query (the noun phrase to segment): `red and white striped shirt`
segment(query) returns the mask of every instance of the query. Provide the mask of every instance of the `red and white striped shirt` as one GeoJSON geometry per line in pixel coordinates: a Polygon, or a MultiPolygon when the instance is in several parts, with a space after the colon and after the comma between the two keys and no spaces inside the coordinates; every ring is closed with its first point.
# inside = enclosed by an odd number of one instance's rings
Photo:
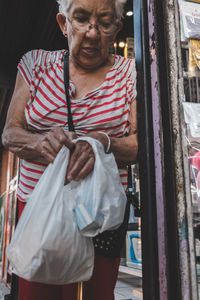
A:
{"type": "MultiPolygon", "coordinates": [[[[74,83],[70,81],[70,92],[72,114],[76,132],[80,136],[93,131],[104,131],[112,137],[120,137],[129,131],[129,122],[130,104],[136,97],[136,76],[135,63],[134,59],[127,59],[119,56],[115,56],[115,63],[108,72],[104,81],[99,87],[86,94],[82,99],[74,99],[75,89],[74,83]]],[[[67,111],[65,91],[64,89],[63,58],[65,50],[53,51],[53,52],[41,50],[34,50],[25,54],[18,65],[18,69],[30,89],[30,98],[25,109],[25,115],[28,126],[31,130],[35,130],[40,131],[49,130],[56,126],[67,127],[67,111]]],[[[33,161],[23,160],[21,162],[20,178],[18,188],[18,198],[22,201],[26,201],[27,195],[32,191],[47,166],[48,165],[33,161]]],[[[127,170],[120,170],[120,175],[125,188],[127,184],[127,170]]]]}

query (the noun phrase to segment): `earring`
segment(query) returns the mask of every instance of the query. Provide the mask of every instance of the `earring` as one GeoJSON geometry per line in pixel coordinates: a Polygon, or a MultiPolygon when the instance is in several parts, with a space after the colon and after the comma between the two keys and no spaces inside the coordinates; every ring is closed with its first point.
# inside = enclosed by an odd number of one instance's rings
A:
{"type": "Polygon", "coordinates": [[[68,37],[67,33],[63,33],[64,37],[67,38],[68,37]]]}

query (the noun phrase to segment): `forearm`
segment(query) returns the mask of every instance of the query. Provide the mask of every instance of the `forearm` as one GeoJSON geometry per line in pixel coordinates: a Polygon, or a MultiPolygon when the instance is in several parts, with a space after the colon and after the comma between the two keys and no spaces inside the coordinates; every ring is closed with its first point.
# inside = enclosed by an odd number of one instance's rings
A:
{"type": "MultiPolygon", "coordinates": [[[[111,137],[110,140],[110,148],[109,152],[112,152],[114,155],[117,163],[119,167],[125,167],[126,165],[136,163],[137,160],[138,148],[137,134],[130,134],[132,135],[126,137],[118,138],[111,137]]],[[[106,151],[108,144],[108,138],[104,134],[97,132],[93,132],[87,135],[95,138],[100,141],[103,145],[104,146],[104,150],[106,151]]]]}
{"type": "Polygon", "coordinates": [[[27,131],[27,130],[20,127],[15,127],[13,128],[6,128],[3,133],[2,138],[2,142],[5,148],[12,152],[20,158],[23,159],[33,160],[46,163],[45,159],[44,158],[41,153],[40,144],[41,134],[30,132],[32,131],[27,131]]]}
{"type": "Polygon", "coordinates": [[[111,144],[110,151],[112,151],[119,166],[120,167],[124,167],[129,164],[133,164],[136,163],[137,159],[138,149],[137,134],[134,134],[129,136],[120,138],[111,138],[111,144]]]}

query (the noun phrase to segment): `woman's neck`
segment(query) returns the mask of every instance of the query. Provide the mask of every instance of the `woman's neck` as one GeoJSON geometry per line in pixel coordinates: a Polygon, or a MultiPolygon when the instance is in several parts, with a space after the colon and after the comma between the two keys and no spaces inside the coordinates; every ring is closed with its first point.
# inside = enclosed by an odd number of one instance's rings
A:
{"type": "Polygon", "coordinates": [[[102,85],[105,80],[106,76],[108,72],[112,67],[114,63],[115,59],[114,55],[111,60],[110,60],[105,64],[102,65],[97,68],[90,69],[84,68],[78,65],[78,67],[76,64],[74,65],[73,61],[70,61],[69,70],[70,79],[73,83],[75,87],[75,90],[74,99],[81,99],[89,92],[96,89],[102,85]]]}
{"type": "Polygon", "coordinates": [[[109,55],[107,59],[100,65],[94,67],[90,66],[88,67],[81,64],[75,59],[70,55],[69,58],[69,65],[70,69],[75,71],[79,73],[80,75],[89,74],[95,73],[102,69],[107,69],[111,68],[114,64],[115,63],[115,59],[113,55],[109,55]]]}

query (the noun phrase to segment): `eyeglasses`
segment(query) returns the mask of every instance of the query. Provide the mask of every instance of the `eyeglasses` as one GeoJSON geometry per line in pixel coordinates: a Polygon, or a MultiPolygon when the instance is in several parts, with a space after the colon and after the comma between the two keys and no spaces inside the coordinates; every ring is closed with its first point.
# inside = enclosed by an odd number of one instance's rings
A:
{"type": "Polygon", "coordinates": [[[71,25],[73,29],[74,29],[80,32],[86,32],[90,31],[93,27],[98,31],[106,35],[112,35],[118,26],[118,22],[104,21],[99,21],[98,24],[91,24],[89,21],[88,17],[74,17],[70,20],[68,17],[67,19],[71,25]]]}

